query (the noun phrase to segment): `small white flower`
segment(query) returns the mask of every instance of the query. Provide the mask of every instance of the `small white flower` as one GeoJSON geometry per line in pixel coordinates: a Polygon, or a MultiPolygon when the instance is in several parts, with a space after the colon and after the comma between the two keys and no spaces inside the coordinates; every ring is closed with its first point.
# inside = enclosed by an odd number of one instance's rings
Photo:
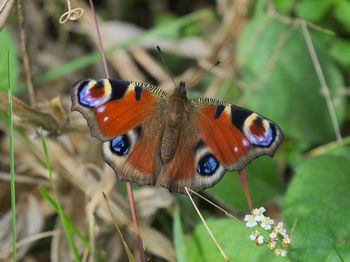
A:
{"type": "Polygon", "coordinates": [[[251,228],[256,226],[257,225],[257,221],[255,220],[255,216],[251,215],[247,215],[244,217],[244,221],[248,222],[246,223],[246,227],[251,228]]]}
{"type": "Polygon", "coordinates": [[[264,242],[264,238],[261,234],[256,240],[256,243],[260,245],[262,245],[264,242]]]}
{"type": "Polygon", "coordinates": [[[264,216],[265,215],[263,215],[265,211],[266,211],[264,207],[259,207],[261,208],[257,209],[256,208],[252,210],[251,214],[254,216],[255,216],[255,220],[258,221],[262,221],[264,216]]]}
{"type": "Polygon", "coordinates": [[[283,249],[275,249],[275,255],[285,257],[287,255],[287,251],[283,249]]]}
{"type": "Polygon", "coordinates": [[[271,230],[271,225],[275,224],[274,223],[274,220],[269,217],[267,217],[263,216],[263,219],[261,221],[261,227],[265,229],[266,230],[271,230]]]}
{"type": "Polygon", "coordinates": [[[276,247],[277,243],[275,240],[270,240],[268,244],[268,246],[270,249],[274,249],[276,247]]]}
{"type": "Polygon", "coordinates": [[[288,247],[290,245],[291,241],[290,237],[288,235],[284,235],[284,237],[282,241],[282,246],[284,247],[288,247]]]}
{"type": "Polygon", "coordinates": [[[278,234],[283,235],[281,236],[286,236],[287,234],[286,228],[285,230],[283,227],[283,222],[280,222],[276,225],[278,226],[275,226],[273,230],[278,234]]]}
{"type": "Polygon", "coordinates": [[[273,232],[269,234],[270,239],[275,239],[277,236],[277,232],[274,230],[273,232]]]}
{"type": "Polygon", "coordinates": [[[251,233],[249,237],[251,241],[252,240],[253,241],[257,239],[257,237],[261,235],[259,231],[257,230],[255,230],[255,231],[251,233]]]}
{"type": "Polygon", "coordinates": [[[264,238],[262,234],[257,230],[253,231],[255,232],[252,232],[250,236],[249,235],[250,240],[257,242],[255,243],[259,245],[260,245],[264,243],[264,238]]]}

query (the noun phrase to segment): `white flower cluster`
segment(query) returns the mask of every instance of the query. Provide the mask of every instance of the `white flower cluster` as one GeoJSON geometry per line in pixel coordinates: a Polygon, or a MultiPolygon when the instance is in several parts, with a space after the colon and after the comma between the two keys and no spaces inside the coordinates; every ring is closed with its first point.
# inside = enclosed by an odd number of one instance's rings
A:
{"type": "Polygon", "coordinates": [[[257,227],[261,227],[264,231],[263,233],[256,229],[251,233],[250,238],[253,242],[254,240],[257,245],[267,244],[270,249],[274,251],[277,256],[283,256],[283,257],[287,255],[287,248],[290,246],[291,240],[286,230],[283,226],[283,222],[279,222],[276,226],[274,220],[269,217],[263,215],[266,210],[263,206],[258,209],[253,209],[251,214],[245,216],[244,220],[246,223],[246,227],[251,228],[257,227]]]}

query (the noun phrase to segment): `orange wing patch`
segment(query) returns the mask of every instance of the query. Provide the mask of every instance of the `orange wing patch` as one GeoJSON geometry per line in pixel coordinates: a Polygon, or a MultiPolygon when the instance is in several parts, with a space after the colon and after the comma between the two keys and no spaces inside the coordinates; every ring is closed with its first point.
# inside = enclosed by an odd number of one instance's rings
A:
{"type": "Polygon", "coordinates": [[[147,90],[143,90],[139,100],[136,100],[135,90],[128,90],[126,94],[120,99],[113,100],[101,105],[95,109],[96,114],[95,118],[102,133],[106,136],[113,137],[121,135],[136,127],[141,123],[147,121],[152,115],[156,108],[157,98],[154,94],[147,90]]]}
{"type": "Polygon", "coordinates": [[[134,147],[128,158],[128,159],[130,163],[133,167],[134,168],[142,173],[147,174],[154,174],[156,170],[156,155],[157,143],[153,142],[158,140],[152,140],[143,138],[137,142],[134,147]]]}
{"type": "Polygon", "coordinates": [[[214,118],[216,107],[211,105],[205,106],[198,108],[197,113],[194,118],[195,124],[201,137],[211,150],[220,162],[227,166],[235,162],[244,155],[246,155],[251,146],[251,144],[242,132],[231,123],[230,114],[225,111],[216,119],[214,118]]]}
{"type": "Polygon", "coordinates": [[[180,146],[172,161],[168,163],[168,165],[167,170],[165,175],[165,179],[170,181],[175,180],[191,179],[195,174],[194,169],[194,155],[192,150],[189,150],[189,148],[185,146],[180,146]]]}

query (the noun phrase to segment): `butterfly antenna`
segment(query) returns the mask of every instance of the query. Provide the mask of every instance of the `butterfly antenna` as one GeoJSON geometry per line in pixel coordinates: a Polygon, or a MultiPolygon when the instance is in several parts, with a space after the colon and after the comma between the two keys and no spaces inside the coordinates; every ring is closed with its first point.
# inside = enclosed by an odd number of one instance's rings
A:
{"type": "Polygon", "coordinates": [[[219,60],[214,64],[207,70],[203,72],[202,72],[190,82],[189,86],[190,86],[194,85],[197,81],[201,80],[206,74],[211,72],[214,68],[218,66],[221,62],[219,60]]]}
{"type": "Polygon", "coordinates": [[[159,46],[157,46],[157,49],[160,55],[161,60],[169,74],[172,81],[176,89],[177,85],[174,79],[174,76],[169,69],[169,68],[165,60],[162,52],[159,46]]]}

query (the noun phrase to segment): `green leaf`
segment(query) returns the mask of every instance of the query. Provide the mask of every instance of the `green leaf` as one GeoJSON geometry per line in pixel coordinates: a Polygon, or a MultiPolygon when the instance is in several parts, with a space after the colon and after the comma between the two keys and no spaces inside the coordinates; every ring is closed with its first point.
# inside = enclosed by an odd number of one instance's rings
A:
{"type": "Polygon", "coordinates": [[[338,1],[338,3],[334,11],[335,18],[341,23],[349,30],[350,30],[350,2],[345,0],[342,1],[338,1]]]}
{"type": "Polygon", "coordinates": [[[16,50],[16,45],[14,40],[8,29],[5,26],[0,33],[0,91],[6,91],[8,88],[8,62],[7,64],[8,56],[8,51],[10,56],[9,59],[11,72],[10,73],[10,81],[13,90],[13,94],[16,94],[18,91],[17,85],[18,73],[18,68],[16,50]]]}
{"type": "MultiPolygon", "coordinates": [[[[255,207],[264,205],[268,201],[281,195],[282,193],[282,188],[280,180],[276,172],[276,165],[274,161],[266,157],[262,157],[252,162],[247,168],[249,190],[251,195],[252,201],[255,207]]],[[[228,172],[221,181],[212,188],[208,190],[211,194],[221,202],[235,209],[240,209],[242,210],[247,209],[247,202],[239,180],[239,176],[237,172],[228,172]]]]}
{"type": "Polygon", "coordinates": [[[186,254],[187,250],[186,249],[186,245],[184,239],[183,228],[180,215],[180,210],[178,205],[176,205],[174,211],[173,228],[174,244],[176,255],[177,261],[180,262],[186,262],[187,260],[186,254]]]}
{"type": "Polygon", "coordinates": [[[344,40],[336,38],[332,41],[332,45],[330,51],[330,55],[341,64],[345,66],[349,66],[350,64],[350,45],[349,41],[344,40]]]}
{"type": "Polygon", "coordinates": [[[276,8],[278,12],[285,14],[287,14],[292,10],[294,2],[293,0],[273,0],[274,7],[276,8]]]}
{"type": "MultiPolygon", "coordinates": [[[[284,258],[275,256],[274,253],[265,246],[258,246],[248,238],[251,232],[244,224],[232,219],[220,219],[216,220],[210,220],[206,222],[212,231],[220,246],[228,257],[230,261],[238,261],[242,262],[249,261],[272,261],[289,261],[288,258],[284,258]]],[[[190,236],[188,243],[188,261],[199,261],[203,262],[208,261],[224,261],[224,260],[221,254],[210,237],[203,224],[199,224],[190,236]]]]}
{"type": "Polygon", "coordinates": [[[330,9],[331,5],[333,4],[333,0],[304,0],[302,1],[297,1],[296,10],[297,15],[302,18],[315,22],[317,22],[321,20],[327,13],[330,9]]]}
{"type": "MultiPolygon", "coordinates": [[[[303,148],[335,138],[330,116],[324,97],[321,93],[320,82],[315,71],[301,28],[294,29],[275,20],[265,19],[255,19],[246,26],[238,44],[238,61],[242,69],[242,80],[247,88],[244,95],[248,97],[246,106],[268,117],[279,124],[285,134],[296,141],[303,148]]],[[[337,105],[336,109],[340,125],[344,117],[345,105],[345,98],[337,95],[337,89],[344,85],[341,72],[314,38],[313,43],[330,91],[333,98],[337,98],[337,105]]]]}
{"type": "MultiPolygon", "coordinates": [[[[290,229],[296,220],[296,225],[295,230],[292,236],[292,243],[291,256],[297,261],[350,261],[350,225],[349,221],[350,213],[350,189],[349,191],[350,179],[349,171],[350,163],[350,158],[339,155],[324,155],[306,160],[297,170],[296,174],[289,187],[285,200],[285,204],[283,212],[287,224],[290,229]]],[[[348,147],[348,156],[350,152],[348,147]]]]}

